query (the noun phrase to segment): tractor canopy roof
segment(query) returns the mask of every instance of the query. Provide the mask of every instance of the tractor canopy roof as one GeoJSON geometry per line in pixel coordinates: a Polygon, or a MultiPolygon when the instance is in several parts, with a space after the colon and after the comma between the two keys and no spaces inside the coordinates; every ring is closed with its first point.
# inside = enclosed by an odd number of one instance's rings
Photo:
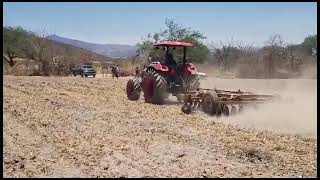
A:
{"type": "Polygon", "coordinates": [[[154,44],[155,47],[163,47],[167,46],[180,47],[193,47],[193,44],[186,42],[170,41],[165,41],[167,42],[163,42],[154,44]]]}

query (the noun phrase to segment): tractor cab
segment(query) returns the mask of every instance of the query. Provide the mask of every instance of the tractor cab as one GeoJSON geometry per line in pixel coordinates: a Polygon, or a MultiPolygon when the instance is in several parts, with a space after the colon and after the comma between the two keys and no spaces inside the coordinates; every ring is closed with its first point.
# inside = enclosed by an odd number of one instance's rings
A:
{"type": "Polygon", "coordinates": [[[195,73],[196,70],[194,65],[192,63],[188,63],[187,60],[187,48],[192,47],[194,46],[192,44],[187,42],[167,41],[168,42],[163,42],[154,44],[153,46],[160,51],[162,51],[157,53],[158,55],[161,54],[163,58],[158,57],[154,58],[154,62],[149,65],[148,69],[151,68],[162,73],[164,73],[168,76],[174,76],[178,75],[185,76],[191,73],[195,73]]]}
{"type": "Polygon", "coordinates": [[[190,43],[184,42],[168,41],[168,42],[157,43],[153,45],[154,47],[158,49],[163,48],[161,49],[165,51],[165,59],[164,64],[173,65],[182,64],[186,64],[187,62],[187,47],[192,47],[194,46],[190,43]],[[183,52],[183,56],[181,60],[181,55],[179,58],[178,54],[181,49],[179,48],[182,48],[183,52]]]}

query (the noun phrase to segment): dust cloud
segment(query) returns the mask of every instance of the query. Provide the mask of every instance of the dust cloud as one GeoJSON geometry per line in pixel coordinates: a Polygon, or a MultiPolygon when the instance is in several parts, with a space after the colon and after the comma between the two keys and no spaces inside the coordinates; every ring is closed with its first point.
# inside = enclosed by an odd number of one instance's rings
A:
{"type": "Polygon", "coordinates": [[[201,85],[202,88],[213,88],[229,90],[236,90],[240,89],[244,91],[248,91],[260,94],[277,94],[282,98],[276,101],[260,105],[256,108],[249,107],[245,108],[243,113],[235,115],[236,116],[222,117],[218,118],[213,116],[209,116],[201,112],[196,112],[202,117],[210,121],[229,123],[242,128],[272,131],[277,133],[284,134],[301,135],[307,137],[316,137],[317,113],[317,92],[316,94],[317,83],[317,79],[238,79],[221,79],[209,77],[202,80],[201,85]]]}

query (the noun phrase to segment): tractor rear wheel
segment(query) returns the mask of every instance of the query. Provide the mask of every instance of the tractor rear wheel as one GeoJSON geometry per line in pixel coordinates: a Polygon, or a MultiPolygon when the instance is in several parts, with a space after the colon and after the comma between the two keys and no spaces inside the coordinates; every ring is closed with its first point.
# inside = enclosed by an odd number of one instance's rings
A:
{"type": "Polygon", "coordinates": [[[200,81],[197,75],[194,75],[190,77],[189,82],[187,82],[187,85],[186,90],[189,91],[196,91],[200,86],[200,81]]]}
{"type": "Polygon", "coordinates": [[[135,79],[130,79],[127,83],[126,90],[128,99],[131,100],[135,101],[139,99],[140,97],[141,90],[140,81],[138,78],[133,78],[135,79]]]}
{"type": "Polygon", "coordinates": [[[164,77],[163,76],[152,69],[148,70],[144,78],[143,79],[143,89],[145,101],[149,103],[156,104],[163,104],[165,99],[167,96],[168,95],[166,91],[167,91],[167,83],[164,77]]]}

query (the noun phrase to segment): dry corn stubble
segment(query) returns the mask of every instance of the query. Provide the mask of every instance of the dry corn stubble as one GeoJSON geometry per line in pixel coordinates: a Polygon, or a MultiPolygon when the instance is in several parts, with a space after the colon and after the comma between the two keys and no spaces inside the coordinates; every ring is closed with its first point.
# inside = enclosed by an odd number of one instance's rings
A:
{"type": "Polygon", "coordinates": [[[207,121],[197,114],[186,115],[181,112],[180,105],[173,102],[160,106],[144,103],[143,99],[136,101],[128,101],[124,90],[127,78],[113,79],[107,77],[101,78],[58,77],[23,77],[5,76],[4,89],[4,177],[11,177],[244,177],[286,177],[297,176],[316,177],[316,146],[314,138],[302,138],[290,135],[280,135],[269,132],[242,129],[220,122],[214,123],[207,121]]]}

